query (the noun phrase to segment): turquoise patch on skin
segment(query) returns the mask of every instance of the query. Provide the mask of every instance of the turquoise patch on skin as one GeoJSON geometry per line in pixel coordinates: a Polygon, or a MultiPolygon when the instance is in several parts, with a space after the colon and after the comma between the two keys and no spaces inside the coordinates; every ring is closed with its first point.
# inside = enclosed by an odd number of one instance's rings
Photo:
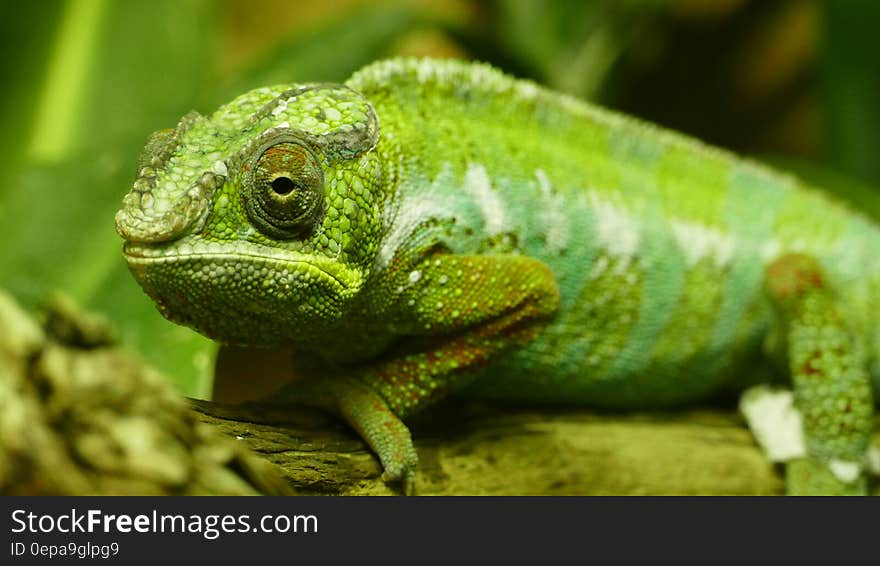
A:
{"type": "MultiPolygon", "coordinates": [[[[533,347],[541,350],[548,341],[551,354],[559,362],[559,372],[547,378],[556,381],[564,381],[575,375],[579,375],[582,365],[583,352],[588,348],[588,340],[571,340],[571,336],[583,322],[585,306],[579,310],[577,304],[591,280],[590,274],[599,251],[593,243],[596,231],[595,218],[585,198],[576,198],[570,200],[569,207],[570,239],[565,254],[546,260],[556,275],[561,297],[560,301],[561,307],[555,324],[541,337],[533,347]]],[[[509,371],[510,376],[518,373],[509,371]]]]}
{"type": "Polygon", "coordinates": [[[760,292],[764,270],[764,262],[761,256],[760,244],[772,238],[776,215],[790,187],[789,183],[782,183],[782,178],[775,178],[749,164],[737,164],[732,170],[727,191],[727,204],[725,214],[727,229],[731,235],[739,244],[732,259],[724,289],[722,302],[709,345],[710,352],[720,352],[728,349],[733,342],[741,320],[749,305],[760,292]]]}
{"type": "Polygon", "coordinates": [[[561,296],[561,310],[562,316],[567,316],[589,282],[589,273],[599,251],[594,244],[596,229],[596,219],[583,195],[577,197],[569,199],[568,207],[571,212],[568,216],[570,235],[564,256],[557,258],[549,258],[548,262],[556,274],[561,296]]]}
{"type": "Polygon", "coordinates": [[[684,287],[684,276],[687,268],[685,256],[675,240],[668,223],[663,216],[670,211],[664,212],[656,185],[656,169],[666,152],[665,148],[656,138],[634,138],[617,131],[609,135],[609,151],[621,163],[634,164],[634,168],[624,167],[621,172],[623,194],[638,196],[640,205],[644,207],[640,225],[656,228],[650,233],[642,234],[638,262],[642,276],[642,298],[637,322],[631,329],[625,346],[606,370],[605,379],[615,380],[644,371],[650,361],[652,349],[672,315],[684,287]]]}
{"type": "MultiPolygon", "coordinates": [[[[672,315],[683,290],[686,270],[686,258],[674,239],[671,232],[667,230],[653,235],[643,243],[640,261],[642,274],[642,298],[637,322],[631,329],[625,346],[607,369],[605,379],[615,380],[645,371],[651,359],[652,350],[672,315]]],[[[663,226],[658,218],[653,221],[655,226],[663,226]]]]}

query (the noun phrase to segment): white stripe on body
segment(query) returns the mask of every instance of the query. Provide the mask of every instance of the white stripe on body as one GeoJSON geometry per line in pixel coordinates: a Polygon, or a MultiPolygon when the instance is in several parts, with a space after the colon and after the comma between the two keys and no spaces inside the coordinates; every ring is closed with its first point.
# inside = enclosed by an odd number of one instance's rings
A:
{"type": "Polygon", "coordinates": [[[543,202],[545,206],[541,212],[540,217],[545,230],[545,236],[548,250],[552,253],[560,253],[568,244],[570,233],[569,221],[564,209],[564,199],[559,195],[554,194],[550,181],[543,169],[537,169],[535,173],[540,189],[543,202]]]}

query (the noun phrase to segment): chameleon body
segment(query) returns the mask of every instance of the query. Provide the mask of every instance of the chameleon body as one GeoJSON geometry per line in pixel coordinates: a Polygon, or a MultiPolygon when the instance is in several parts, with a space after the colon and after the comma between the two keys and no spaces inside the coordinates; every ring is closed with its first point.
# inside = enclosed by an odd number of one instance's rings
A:
{"type": "Polygon", "coordinates": [[[307,378],[283,392],[287,397],[332,409],[347,419],[379,455],[389,479],[401,479],[411,488],[417,457],[402,419],[451,393],[619,409],[668,407],[703,398],[726,388],[777,376],[790,378],[806,444],[798,473],[789,473],[790,492],[864,492],[864,464],[873,422],[871,374],[880,374],[880,328],[875,319],[880,301],[880,230],[866,219],[790,177],[693,140],[507,76],[489,66],[452,61],[389,60],[363,68],[344,84],[282,85],[248,92],[206,117],[191,112],[173,129],[151,135],[141,156],[137,180],[116,218],[131,271],[165,316],[223,342],[258,345],[292,344],[307,378]]]}

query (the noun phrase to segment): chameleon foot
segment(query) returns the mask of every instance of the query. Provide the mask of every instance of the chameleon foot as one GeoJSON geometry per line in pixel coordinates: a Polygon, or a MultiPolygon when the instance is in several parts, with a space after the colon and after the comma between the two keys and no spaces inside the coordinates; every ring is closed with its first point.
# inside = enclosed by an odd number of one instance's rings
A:
{"type": "Polygon", "coordinates": [[[334,378],[299,382],[282,389],[280,393],[281,398],[329,410],[343,417],[367,443],[379,458],[384,471],[381,479],[389,483],[400,483],[404,495],[413,495],[418,457],[408,428],[390,408],[381,396],[364,384],[354,379],[346,378],[334,378]]]}
{"type": "Polygon", "coordinates": [[[365,385],[355,380],[341,380],[337,396],[339,412],[370,446],[379,457],[384,469],[383,478],[386,482],[401,482],[405,495],[412,495],[414,491],[414,482],[418,459],[408,428],[377,393],[365,385]]]}

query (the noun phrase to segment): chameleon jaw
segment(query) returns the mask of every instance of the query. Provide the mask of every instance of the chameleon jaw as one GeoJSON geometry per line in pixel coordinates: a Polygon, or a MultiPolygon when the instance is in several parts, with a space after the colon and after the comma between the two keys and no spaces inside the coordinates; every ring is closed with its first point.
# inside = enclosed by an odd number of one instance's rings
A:
{"type": "Polygon", "coordinates": [[[239,264],[251,260],[262,263],[275,264],[279,267],[299,266],[322,275],[325,281],[335,286],[340,292],[344,292],[353,287],[359,287],[359,277],[349,270],[341,272],[337,265],[331,263],[325,267],[321,262],[306,259],[286,258],[282,259],[268,258],[264,255],[254,254],[219,252],[197,252],[185,254],[168,254],[150,253],[151,249],[126,243],[123,248],[123,254],[130,267],[187,262],[200,262],[224,264],[239,264]],[[338,267],[329,271],[327,267],[338,267]]]}
{"type": "Polygon", "coordinates": [[[202,249],[213,244],[202,244],[198,250],[180,254],[178,249],[167,250],[127,243],[123,250],[129,269],[143,289],[155,302],[161,314],[173,322],[190,327],[210,338],[229,344],[256,346],[270,346],[313,338],[324,326],[331,326],[343,316],[352,299],[360,290],[363,278],[360,273],[330,260],[288,252],[286,257],[273,257],[258,250],[248,253],[202,249]]]}

